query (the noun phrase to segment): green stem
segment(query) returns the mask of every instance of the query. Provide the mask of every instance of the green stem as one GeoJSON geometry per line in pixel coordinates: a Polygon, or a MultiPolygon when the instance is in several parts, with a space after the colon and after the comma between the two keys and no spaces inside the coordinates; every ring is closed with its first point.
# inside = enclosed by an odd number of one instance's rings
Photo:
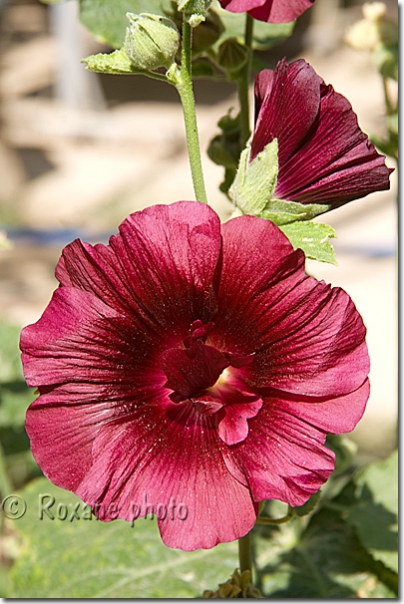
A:
{"type": "Polygon", "coordinates": [[[258,516],[256,522],[257,524],[266,525],[277,525],[285,523],[292,519],[293,515],[294,514],[288,514],[283,517],[275,519],[270,518],[266,517],[262,517],[258,516]]]}
{"type": "Polygon", "coordinates": [[[295,516],[295,512],[292,506],[288,505],[287,513],[283,517],[277,518],[271,518],[264,516],[260,516],[260,512],[261,513],[265,506],[265,502],[260,502],[259,509],[259,513],[256,520],[256,524],[269,525],[279,525],[287,522],[295,516]]]}
{"type": "Polygon", "coordinates": [[[185,124],[188,152],[191,171],[196,200],[200,202],[207,203],[207,199],[203,174],[195,106],[195,102],[192,84],[192,66],[191,62],[192,42],[192,29],[185,19],[183,21],[182,38],[181,67],[174,82],[181,99],[185,124]]]}
{"type": "Polygon", "coordinates": [[[383,88],[384,92],[385,104],[386,105],[387,115],[392,115],[395,111],[393,104],[390,99],[389,91],[388,89],[387,78],[382,77],[383,88]]]}
{"type": "Polygon", "coordinates": [[[167,83],[167,79],[165,75],[144,70],[137,70],[139,71],[134,71],[130,74],[127,75],[131,75],[133,74],[137,75],[143,75],[151,79],[167,83]]]}
{"type": "Polygon", "coordinates": [[[239,562],[240,569],[240,573],[242,573],[246,570],[252,572],[251,549],[250,537],[250,533],[249,533],[238,540],[239,562]]]}
{"type": "Polygon", "coordinates": [[[250,119],[249,96],[249,87],[252,59],[252,54],[253,32],[254,20],[250,15],[246,14],[245,35],[245,46],[248,53],[246,63],[241,71],[240,76],[238,79],[238,93],[240,106],[241,136],[241,148],[244,148],[250,136],[250,119]]]}

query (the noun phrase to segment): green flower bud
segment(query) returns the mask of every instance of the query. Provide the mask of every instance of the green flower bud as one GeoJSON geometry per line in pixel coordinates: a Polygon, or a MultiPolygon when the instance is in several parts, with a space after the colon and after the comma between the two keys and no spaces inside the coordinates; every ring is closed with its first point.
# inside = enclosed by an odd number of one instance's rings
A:
{"type": "Polygon", "coordinates": [[[236,38],[227,38],[220,46],[218,52],[218,64],[227,72],[231,74],[238,71],[246,64],[248,57],[248,52],[245,46],[241,45],[236,38]]]}
{"type": "Polygon", "coordinates": [[[162,16],[144,13],[138,15],[128,12],[126,15],[130,24],[126,31],[126,35],[124,45],[125,52],[132,63],[137,68],[147,70],[154,70],[160,67],[164,67],[168,68],[172,65],[179,46],[180,36],[177,28],[172,20],[162,16]]]}

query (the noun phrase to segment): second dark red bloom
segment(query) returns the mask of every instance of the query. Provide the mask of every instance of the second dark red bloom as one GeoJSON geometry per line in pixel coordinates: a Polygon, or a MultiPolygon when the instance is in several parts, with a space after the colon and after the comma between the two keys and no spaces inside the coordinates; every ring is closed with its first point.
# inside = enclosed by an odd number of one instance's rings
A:
{"type": "Polygon", "coordinates": [[[348,100],[324,82],[304,59],[289,64],[283,59],[274,70],[265,70],[259,73],[255,82],[256,119],[251,148],[251,161],[275,138],[278,143],[278,176],[274,196],[278,199],[303,203],[326,204],[332,209],[373,192],[388,189],[390,170],[385,164],[385,158],[378,153],[373,145],[359,127],[357,119],[348,100]]]}

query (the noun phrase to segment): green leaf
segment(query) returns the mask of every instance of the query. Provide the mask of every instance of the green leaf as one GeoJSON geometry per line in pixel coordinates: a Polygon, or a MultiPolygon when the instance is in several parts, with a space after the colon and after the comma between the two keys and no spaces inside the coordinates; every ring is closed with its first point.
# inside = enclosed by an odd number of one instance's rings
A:
{"type": "Polygon", "coordinates": [[[266,527],[256,527],[254,542],[258,572],[257,588],[268,598],[356,598],[360,597],[371,598],[395,598],[395,593],[380,581],[376,571],[376,564],[372,558],[360,544],[353,528],[341,518],[338,512],[321,509],[312,516],[306,529],[302,531],[302,523],[305,519],[296,518],[287,524],[265,532],[266,527]]]}
{"type": "Polygon", "coordinates": [[[19,342],[20,332],[20,328],[0,321],[0,429],[11,428],[19,428],[24,426],[26,409],[34,398],[33,390],[27,387],[23,376],[20,358],[19,342]]]}
{"type": "Polygon", "coordinates": [[[394,134],[398,134],[398,114],[396,111],[396,113],[389,115],[387,119],[388,127],[389,131],[393,133],[394,134]]]}
{"type": "Polygon", "coordinates": [[[309,221],[301,221],[281,226],[281,229],[289,239],[295,249],[299,248],[302,249],[307,257],[312,259],[337,265],[335,252],[329,239],[337,237],[334,229],[328,225],[321,223],[316,223],[309,221]]]}
{"type": "Polygon", "coordinates": [[[144,73],[143,71],[133,66],[123,49],[107,54],[100,53],[96,55],[92,55],[82,60],[83,63],[86,63],[86,68],[91,71],[105,74],[128,75],[136,75],[144,73]]]}
{"type": "Polygon", "coordinates": [[[374,559],[379,560],[387,567],[398,573],[398,529],[397,525],[398,503],[398,454],[396,450],[387,460],[370,464],[361,474],[357,481],[358,489],[357,493],[358,499],[357,503],[349,512],[346,520],[355,527],[362,544],[372,555],[374,559]]]}
{"type": "Polygon", "coordinates": [[[374,54],[378,68],[381,74],[385,78],[391,78],[397,81],[398,79],[398,46],[397,44],[389,46],[387,45],[381,44],[376,47],[374,54]]]}
{"type": "Polygon", "coordinates": [[[389,140],[383,140],[373,134],[369,137],[372,143],[384,154],[397,159],[398,157],[398,135],[393,131],[396,126],[394,116],[390,116],[393,117],[392,124],[392,129],[390,129],[390,122],[388,117],[387,123],[389,130],[389,140]]]}
{"type": "MultiPolygon", "coordinates": [[[[149,518],[137,520],[133,529],[130,523],[119,521],[105,523],[89,517],[88,508],[73,494],[58,488],[45,479],[40,479],[33,482],[20,493],[27,505],[26,515],[12,524],[23,537],[24,551],[11,571],[11,597],[16,598],[190,598],[200,596],[205,589],[227,580],[237,565],[237,543],[222,544],[211,550],[199,550],[187,552],[167,548],[162,542],[155,522],[149,518]],[[39,518],[39,494],[48,494],[55,498],[55,503],[49,509],[55,519],[51,520],[44,511],[43,520],[39,518]],[[64,521],[57,518],[58,505],[60,518],[67,510],[67,516],[64,521]],[[80,518],[69,520],[75,509],[80,518]]],[[[45,503],[53,501],[46,498],[45,503]]]]}
{"type": "Polygon", "coordinates": [[[119,48],[123,46],[127,25],[126,12],[138,14],[143,12],[163,15],[165,8],[167,11],[170,7],[170,0],[80,0],[80,21],[98,41],[109,45],[115,48],[119,48]]]}
{"type": "MultiPolygon", "coordinates": [[[[296,22],[294,21],[288,23],[274,24],[269,24],[255,19],[254,27],[253,50],[266,50],[282,42],[292,34],[296,22]]],[[[212,2],[213,9],[219,16],[225,27],[224,31],[214,47],[217,50],[221,43],[228,38],[236,38],[242,44],[244,43],[245,21],[245,13],[235,13],[222,9],[219,2],[212,2]]]]}

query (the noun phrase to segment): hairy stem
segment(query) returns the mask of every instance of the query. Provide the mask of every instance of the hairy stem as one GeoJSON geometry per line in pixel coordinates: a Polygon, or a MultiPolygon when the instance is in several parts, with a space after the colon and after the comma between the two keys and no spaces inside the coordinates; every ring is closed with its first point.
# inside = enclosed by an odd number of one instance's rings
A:
{"type": "Polygon", "coordinates": [[[254,20],[250,15],[246,14],[245,35],[245,46],[248,53],[246,63],[241,71],[238,81],[238,92],[240,107],[241,131],[241,147],[244,148],[250,136],[250,116],[249,93],[249,86],[252,58],[252,52],[253,32],[254,20]]]}
{"type": "Polygon", "coordinates": [[[192,84],[192,29],[185,19],[183,20],[182,39],[181,66],[178,76],[174,82],[181,99],[185,124],[187,145],[190,165],[195,195],[197,201],[207,203],[207,199],[203,174],[197,123],[196,117],[195,102],[192,84]]]}

